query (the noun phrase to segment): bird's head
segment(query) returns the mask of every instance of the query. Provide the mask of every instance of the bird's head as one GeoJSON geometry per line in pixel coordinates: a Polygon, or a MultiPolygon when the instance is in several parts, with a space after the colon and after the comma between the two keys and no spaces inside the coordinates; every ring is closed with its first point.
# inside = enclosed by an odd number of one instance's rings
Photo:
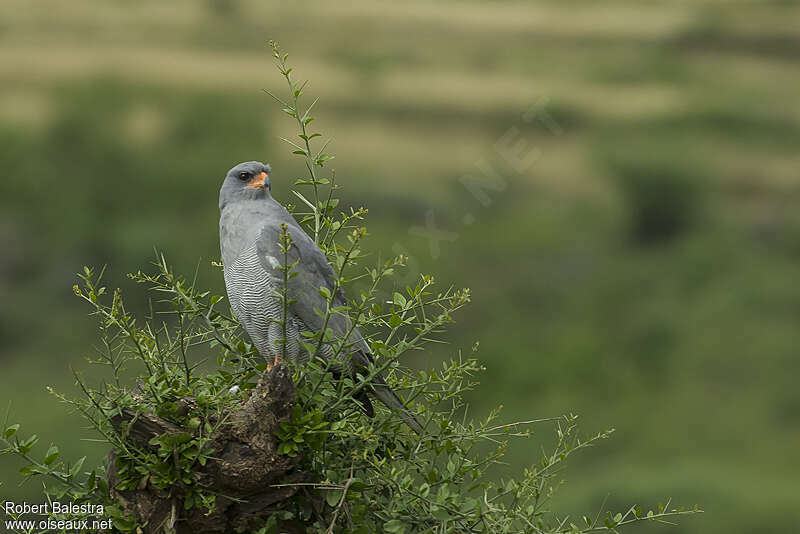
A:
{"type": "Polygon", "coordinates": [[[238,164],[229,170],[223,182],[220,192],[219,204],[220,210],[227,204],[241,200],[251,200],[269,198],[271,186],[269,178],[270,166],[256,161],[251,161],[238,164]]]}

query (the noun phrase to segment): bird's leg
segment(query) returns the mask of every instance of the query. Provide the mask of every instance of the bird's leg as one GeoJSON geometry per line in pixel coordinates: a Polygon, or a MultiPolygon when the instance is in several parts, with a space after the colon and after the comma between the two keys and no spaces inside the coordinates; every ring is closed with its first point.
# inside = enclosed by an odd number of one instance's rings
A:
{"type": "Polygon", "coordinates": [[[268,363],[266,368],[267,372],[271,371],[273,367],[275,367],[280,361],[280,353],[276,354],[276,355],[272,364],[268,363]]]}

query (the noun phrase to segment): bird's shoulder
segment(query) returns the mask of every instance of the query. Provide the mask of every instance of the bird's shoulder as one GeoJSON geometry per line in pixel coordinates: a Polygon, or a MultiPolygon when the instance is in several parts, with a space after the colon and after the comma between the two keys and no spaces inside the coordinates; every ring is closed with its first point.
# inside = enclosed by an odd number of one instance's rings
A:
{"type": "Polygon", "coordinates": [[[289,264],[297,262],[293,269],[306,277],[310,275],[316,278],[324,278],[326,282],[331,282],[334,273],[324,253],[300,226],[291,214],[281,206],[281,210],[271,213],[265,218],[255,245],[259,256],[264,264],[265,268],[272,270],[283,265],[287,260],[289,264]],[[286,231],[291,239],[291,243],[285,257],[280,245],[282,229],[282,224],[286,224],[286,231]]]}

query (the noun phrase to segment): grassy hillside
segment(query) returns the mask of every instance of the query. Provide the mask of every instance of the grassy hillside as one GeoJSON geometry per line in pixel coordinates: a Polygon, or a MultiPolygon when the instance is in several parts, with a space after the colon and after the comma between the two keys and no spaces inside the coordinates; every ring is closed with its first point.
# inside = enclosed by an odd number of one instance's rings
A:
{"type": "MultiPolygon", "coordinates": [[[[43,391],[47,384],[71,393],[70,364],[82,368],[94,335],[84,307],[72,296],[73,273],[85,265],[110,264],[110,283],[120,284],[143,309],[145,299],[123,274],[147,265],[156,245],[186,274],[202,259],[200,281],[221,291],[222,279],[208,261],[218,258],[216,194],[225,171],[240,160],[271,161],[274,196],[290,201],[289,186],[302,170],[279,139],[294,129],[261,89],[282,90],[265,43],[275,38],[289,51],[298,75],[311,79],[320,130],[333,136],[334,164],[346,204],[369,206],[373,248],[410,254],[413,268],[473,289],[475,303],[462,314],[448,345],[418,356],[413,365],[428,366],[480,340],[487,371],[471,402],[477,414],[503,403],[508,418],[579,413],[587,432],[615,426],[614,439],[572,463],[558,509],[564,512],[673,497],[682,504],[701,503],[708,512],[671,530],[676,533],[791,532],[800,524],[800,498],[794,488],[800,476],[800,390],[797,386],[800,338],[800,151],[800,51],[800,4],[790,1],[437,2],[282,3],[226,0],[151,2],[5,0],[0,7],[0,238],[0,404],[45,441],[59,441],[65,455],[103,457],[103,447],[83,441],[79,421],[43,391]],[[431,243],[425,221],[446,234],[431,243]]],[[[35,485],[17,487],[13,461],[1,459],[2,497],[37,495],[35,485]]],[[[539,444],[514,453],[510,472],[536,459],[539,444]]]]}

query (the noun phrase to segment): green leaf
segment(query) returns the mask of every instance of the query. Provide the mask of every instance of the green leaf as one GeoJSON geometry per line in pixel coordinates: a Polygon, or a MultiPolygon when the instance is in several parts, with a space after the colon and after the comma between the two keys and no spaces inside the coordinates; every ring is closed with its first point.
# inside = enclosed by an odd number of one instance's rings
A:
{"type": "Polygon", "coordinates": [[[419,488],[419,493],[423,498],[428,496],[430,492],[430,485],[427,483],[423,483],[419,488]]]}
{"type": "Polygon", "coordinates": [[[59,452],[58,447],[52,445],[48,450],[45,456],[44,461],[45,464],[48,465],[52,464],[59,456],[59,452]]]}
{"type": "Polygon", "coordinates": [[[18,424],[14,424],[5,429],[5,430],[4,434],[6,438],[9,438],[15,434],[16,434],[20,427],[20,425],[18,424]]]}
{"type": "Polygon", "coordinates": [[[350,484],[350,492],[360,492],[366,490],[367,486],[364,482],[357,478],[353,478],[350,484]]]}
{"type": "Polygon", "coordinates": [[[19,444],[19,451],[23,453],[27,453],[37,444],[39,440],[38,436],[34,434],[29,438],[23,442],[19,444]]]}
{"type": "Polygon", "coordinates": [[[332,507],[336,507],[340,501],[342,496],[342,490],[330,490],[326,492],[326,501],[328,505],[332,507]]]}
{"type": "Polygon", "coordinates": [[[86,487],[89,492],[91,492],[96,488],[97,484],[97,475],[95,471],[93,470],[89,475],[89,476],[86,483],[86,487]]]}
{"type": "Polygon", "coordinates": [[[401,533],[405,532],[406,528],[406,524],[402,521],[398,519],[394,519],[389,521],[384,524],[384,531],[394,533],[401,533]]]}
{"type": "Polygon", "coordinates": [[[433,518],[439,521],[447,521],[451,516],[449,512],[444,508],[434,505],[432,508],[432,514],[433,518]]]}
{"type": "Polygon", "coordinates": [[[39,473],[38,469],[33,466],[25,466],[21,468],[20,467],[19,472],[20,474],[27,477],[39,473]]]}

